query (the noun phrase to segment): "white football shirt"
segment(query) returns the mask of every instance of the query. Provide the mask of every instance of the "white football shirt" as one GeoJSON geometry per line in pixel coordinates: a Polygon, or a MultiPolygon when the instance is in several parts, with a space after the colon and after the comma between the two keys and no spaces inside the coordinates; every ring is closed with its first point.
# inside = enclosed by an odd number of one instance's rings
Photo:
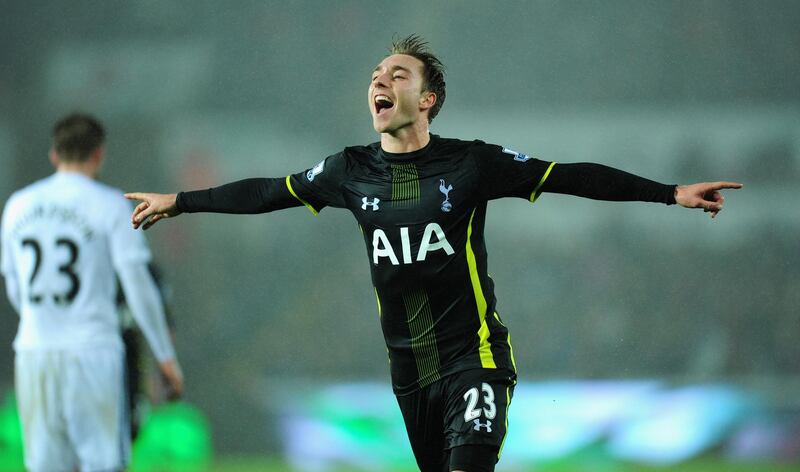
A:
{"type": "Polygon", "coordinates": [[[140,264],[150,261],[151,255],[143,234],[133,229],[130,223],[131,207],[120,190],[107,186],[79,173],[57,172],[14,193],[7,203],[2,215],[0,265],[3,275],[18,286],[20,322],[14,345],[15,350],[32,350],[103,346],[121,346],[119,317],[115,301],[117,286],[114,270],[131,263],[140,264]]]}

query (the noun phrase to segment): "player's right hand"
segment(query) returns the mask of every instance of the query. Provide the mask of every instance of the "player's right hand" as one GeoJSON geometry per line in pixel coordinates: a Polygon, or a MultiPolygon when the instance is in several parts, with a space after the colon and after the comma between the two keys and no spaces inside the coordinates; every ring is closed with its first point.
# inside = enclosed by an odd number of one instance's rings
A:
{"type": "Polygon", "coordinates": [[[134,192],[124,194],[126,199],[141,201],[135,208],[132,215],[132,223],[135,230],[142,226],[142,230],[147,230],[159,220],[176,216],[180,214],[176,204],[177,194],[168,194],[146,193],[134,192]]]}
{"type": "Polygon", "coordinates": [[[183,375],[180,366],[175,359],[159,362],[159,367],[164,381],[167,387],[166,398],[169,401],[173,401],[178,399],[182,396],[183,390],[183,375]]]}

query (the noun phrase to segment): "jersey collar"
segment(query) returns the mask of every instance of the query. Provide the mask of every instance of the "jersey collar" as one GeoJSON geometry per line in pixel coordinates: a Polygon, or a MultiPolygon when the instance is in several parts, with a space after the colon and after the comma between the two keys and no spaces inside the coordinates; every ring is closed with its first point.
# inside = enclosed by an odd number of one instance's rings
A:
{"type": "Polygon", "coordinates": [[[429,142],[423,148],[407,153],[393,153],[386,151],[379,147],[379,156],[389,162],[406,162],[416,160],[422,158],[427,155],[434,146],[434,142],[438,140],[439,136],[431,133],[429,142]]]}

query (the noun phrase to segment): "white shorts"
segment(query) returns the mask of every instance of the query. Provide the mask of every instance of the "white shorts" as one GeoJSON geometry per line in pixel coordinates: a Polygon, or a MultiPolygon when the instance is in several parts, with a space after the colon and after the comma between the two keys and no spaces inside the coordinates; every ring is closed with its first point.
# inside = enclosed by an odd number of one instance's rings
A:
{"type": "Polygon", "coordinates": [[[130,450],[130,429],[125,397],[123,352],[117,348],[89,348],[77,350],[47,351],[18,351],[15,360],[15,377],[18,407],[24,432],[25,464],[29,471],[72,472],[77,468],[83,472],[93,472],[122,470],[128,461],[130,450]]]}

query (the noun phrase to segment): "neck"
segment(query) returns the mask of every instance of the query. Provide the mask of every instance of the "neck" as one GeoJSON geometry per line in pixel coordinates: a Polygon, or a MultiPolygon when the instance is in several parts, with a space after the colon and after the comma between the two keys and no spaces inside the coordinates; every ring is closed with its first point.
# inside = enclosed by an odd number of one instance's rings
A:
{"type": "Polygon", "coordinates": [[[430,140],[429,130],[427,120],[393,131],[381,133],[381,148],[385,151],[392,153],[406,153],[418,150],[426,146],[430,140]]]}
{"type": "Polygon", "coordinates": [[[97,171],[97,167],[89,162],[62,162],[57,165],[56,170],[59,173],[78,173],[93,179],[96,177],[97,171]]]}

